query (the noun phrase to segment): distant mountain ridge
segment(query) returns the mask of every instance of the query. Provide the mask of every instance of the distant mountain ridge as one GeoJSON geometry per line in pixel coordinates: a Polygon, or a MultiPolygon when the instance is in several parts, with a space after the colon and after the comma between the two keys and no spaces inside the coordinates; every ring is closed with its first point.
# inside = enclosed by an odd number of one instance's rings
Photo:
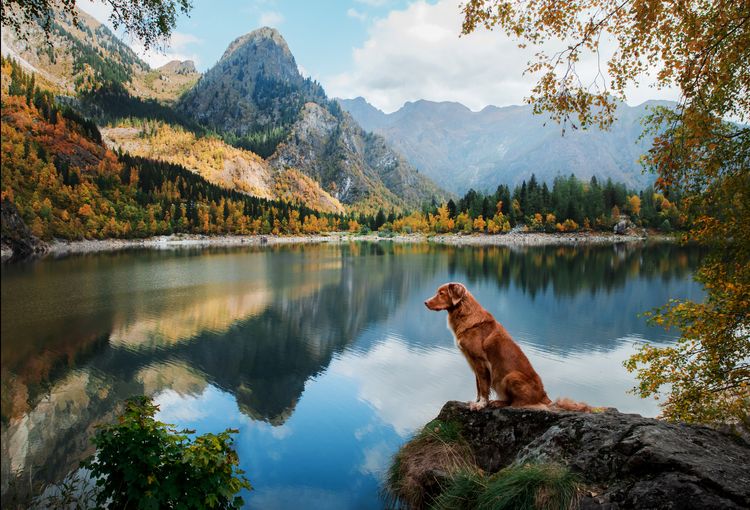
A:
{"type": "Polygon", "coordinates": [[[651,140],[641,136],[643,129],[641,122],[649,106],[672,104],[664,101],[650,101],[635,107],[622,104],[617,109],[617,119],[609,131],[567,129],[563,137],[559,125],[541,116],[533,115],[531,106],[487,107],[476,113],[458,102],[408,101],[402,108],[390,114],[384,113],[359,96],[354,99],[339,99],[339,104],[366,129],[381,135],[413,165],[443,188],[455,193],[463,193],[469,189],[491,190],[500,184],[517,184],[535,174],[540,181],[551,182],[555,176],[573,174],[587,181],[591,176],[623,182],[629,186],[641,187],[653,181],[653,175],[644,174],[638,160],[650,146],[651,140]]]}

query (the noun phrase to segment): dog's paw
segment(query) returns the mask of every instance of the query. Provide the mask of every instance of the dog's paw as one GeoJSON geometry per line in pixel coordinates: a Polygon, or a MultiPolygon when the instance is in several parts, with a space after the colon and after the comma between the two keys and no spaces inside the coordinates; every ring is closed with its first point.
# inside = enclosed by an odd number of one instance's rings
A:
{"type": "Polygon", "coordinates": [[[474,411],[478,411],[484,409],[487,405],[488,403],[486,399],[480,399],[479,401],[471,402],[469,402],[469,406],[470,410],[474,411]]]}

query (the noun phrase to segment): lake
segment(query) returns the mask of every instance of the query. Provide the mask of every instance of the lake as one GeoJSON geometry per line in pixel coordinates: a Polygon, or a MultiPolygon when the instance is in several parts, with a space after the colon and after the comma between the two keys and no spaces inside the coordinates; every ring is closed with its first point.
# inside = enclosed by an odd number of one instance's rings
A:
{"type": "Polygon", "coordinates": [[[475,394],[475,380],[446,327],[446,314],[428,311],[422,303],[445,281],[461,281],[506,328],[527,353],[552,399],[562,396],[650,416],[658,414],[658,403],[626,393],[635,380],[621,365],[641,341],[671,342],[675,335],[648,326],[639,314],[678,296],[701,300],[701,287],[691,279],[700,257],[696,250],[671,244],[525,248],[459,247],[382,242],[227,249],[130,251],[45,260],[2,267],[2,503],[10,504],[75,470],[80,460],[92,452],[89,440],[95,423],[114,419],[122,399],[138,394],[152,395],[161,408],[158,419],[204,433],[237,428],[236,446],[242,466],[256,490],[244,495],[248,508],[381,509],[380,482],[392,454],[448,400],[472,400],[475,394]]]}

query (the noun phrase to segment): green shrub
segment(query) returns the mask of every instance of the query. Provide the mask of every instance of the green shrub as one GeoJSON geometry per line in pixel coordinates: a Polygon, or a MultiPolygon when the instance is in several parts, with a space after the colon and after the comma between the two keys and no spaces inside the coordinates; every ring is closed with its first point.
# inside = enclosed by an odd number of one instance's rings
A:
{"type": "Polygon", "coordinates": [[[242,489],[252,489],[243,471],[238,468],[238,457],[232,447],[232,434],[238,431],[228,429],[218,434],[205,434],[190,440],[188,435],[195,431],[177,431],[172,426],[155,420],[154,416],[158,408],[149,397],[136,397],[126,401],[125,410],[116,424],[99,426],[92,441],[97,448],[97,454],[82,463],[97,481],[96,504],[116,508],[156,509],[161,508],[239,508],[244,502],[237,494],[242,489]]]}

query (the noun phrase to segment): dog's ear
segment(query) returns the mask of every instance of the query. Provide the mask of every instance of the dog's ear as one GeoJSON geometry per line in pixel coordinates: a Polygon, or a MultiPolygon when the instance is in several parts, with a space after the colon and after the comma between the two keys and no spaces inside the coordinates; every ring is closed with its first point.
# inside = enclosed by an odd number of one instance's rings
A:
{"type": "Polygon", "coordinates": [[[465,296],[466,290],[465,286],[459,283],[451,283],[448,288],[450,297],[452,301],[453,306],[456,306],[463,298],[465,296]]]}

